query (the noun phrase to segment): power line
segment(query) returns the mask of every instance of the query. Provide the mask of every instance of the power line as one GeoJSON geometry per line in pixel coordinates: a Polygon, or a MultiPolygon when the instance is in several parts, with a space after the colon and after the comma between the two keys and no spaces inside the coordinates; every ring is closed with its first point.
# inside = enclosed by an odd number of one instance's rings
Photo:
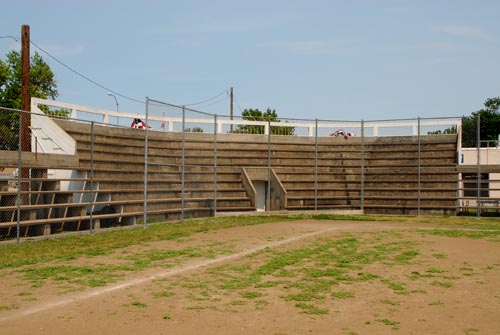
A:
{"type": "Polygon", "coordinates": [[[201,106],[198,108],[202,109],[200,108],[205,108],[219,103],[227,100],[228,98],[229,97],[225,97],[221,99],[207,105],[201,106]]]}
{"type": "Polygon", "coordinates": [[[239,110],[241,111],[239,112],[243,112],[243,111],[240,106],[235,96],[233,96],[233,98],[235,101],[237,105],[239,110]]]}
{"type": "Polygon", "coordinates": [[[144,101],[129,97],[125,95],[108,88],[92,79],[67,65],[51,54],[39,46],[34,42],[30,40],[30,43],[61,65],[77,75],[88,81],[93,84],[105,90],[123,98],[136,102],[143,104],[146,102],[144,101]]]}
{"type": "Polygon", "coordinates": [[[227,88],[226,90],[212,97],[202,101],[195,103],[187,104],[183,105],[187,107],[189,106],[192,106],[202,104],[209,101],[219,97],[220,96],[228,93],[228,92],[227,88]]]}
{"type": "Polygon", "coordinates": [[[9,38],[15,40],[16,42],[20,42],[20,38],[18,37],[13,36],[9,35],[3,35],[5,36],[0,36],[0,39],[4,39],[9,38]]]}
{"type": "MultiPolygon", "coordinates": [[[[69,66],[31,40],[29,42],[33,45],[39,50],[65,68],[94,85],[102,89],[112,93],[122,98],[139,103],[145,104],[145,101],[133,98],[120,93],[103,85],[80,72],[69,66]]],[[[194,103],[184,105],[185,107],[199,105],[215,99],[225,94],[229,94],[227,89],[218,94],[202,101],[194,103]]],[[[226,97],[204,106],[200,106],[200,108],[205,108],[229,99],[226,97]]],[[[0,36],[1,40],[7,38],[12,39],[17,42],[19,42],[20,38],[13,36],[9,35],[0,36]]],[[[241,109],[238,103],[238,107],[241,109]]]]}

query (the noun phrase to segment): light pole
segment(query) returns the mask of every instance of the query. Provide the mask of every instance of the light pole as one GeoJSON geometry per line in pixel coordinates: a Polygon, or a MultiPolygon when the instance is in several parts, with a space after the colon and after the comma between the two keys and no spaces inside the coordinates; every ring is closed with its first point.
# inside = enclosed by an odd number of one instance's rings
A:
{"type": "MultiPolygon", "coordinates": [[[[113,93],[109,92],[107,92],[108,97],[109,96],[112,96],[114,98],[116,105],[116,110],[118,114],[119,112],[119,105],[116,97],[113,93]]],[[[119,125],[119,116],[117,116],[117,125],[119,125]]]]}

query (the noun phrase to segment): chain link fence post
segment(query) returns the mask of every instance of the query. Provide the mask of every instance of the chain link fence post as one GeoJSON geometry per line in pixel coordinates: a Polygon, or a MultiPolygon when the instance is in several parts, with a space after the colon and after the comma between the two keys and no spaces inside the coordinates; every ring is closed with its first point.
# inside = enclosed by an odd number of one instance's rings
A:
{"type": "Polygon", "coordinates": [[[480,137],[481,133],[480,126],[480,113],[478,113],[477,116],[477,125],[476,123],[477,129],[476,128],[477,135],[476,133],[477,139],[477,191],[476,193],[477,197],[476,202],[477,211],[476,215],[477,219],[480,219],[481,215],[481,201],[480,203],[481,197],[481,149],[480,151],[481,146],[481,142],[480,137]]]}
{"type": "Polygon", "coordinates": [[[314,196],[314,210],[317,211],[318,205],[318,120],[316,117],[315,122],[315,167],[314,196]]]}
{"type": "Polygon", "coordinates": [[[417,126],[418,146],[418,172],[417,189],[418,187],[417,194],[417,216],[420,216],[421,204],[421,120],[419,116],[417,119],[417,126]]]}
{"type": "Polygon", "coordinates": [[[22,127],[21,127],[23,120],[23,112],[19,110],[18,141],[18,150],[17,183],[18,183],[17,188],[17,210],[16,233],[16,242],[19,243],[20,241],[20,231],[21,209],[21,205],[22,199],[21,195],[22,175],[21,170],[22,172],[22,127]]]}
{"type": "Polygon", "coordinates": [[[185,208],[185,106],[182,106],[182,130],[181,149],[182,151],[181,156],[182,154],[181,161],[181,221],[184,221],[185,217],[185,211],[184,206],[185,208]]]}
{"type": "Polygon", "coordinates": [[[363,215],[364,213],[364,197],[365,189],[364,191],[365,185],[364,187],[365,181],[365,154],[364,150],[365,150],[364,142],[365,138],[364,129],[364,120],[361,120],[361,171],[361,175],[360,196],[360,208],[362,212],[363,215]]]}
{"type": "Polygon", "coordinates": [[[148,201],[148,141],[149,131],[148,127],[149,123],[149,110],[150,104],[149,97],[146,97],[146,108],[145,113],[146,123],[145,132],[144,155],[144,188],[143,219],[143,229],[147,228],[147,223],[148,201]]]}
{"type": "Polygon", "coordinates": [[[213,157],[213,177],[214,179],[213,184],[214,189],[213,210],[213,215],[215,218],[217,211],[217,129],[217,116],[215,113],[214,118],[214,148],[213,152],[214,156],[213,157]]]}
{"type": "Polygon", "coordinates": [[[90,132],[91,136],[90,169],[90,194],[89,205],[90,211],[89,216],[90,214],[89,225],[89,233],[93,235],[93,228],[94,196],[94,121],[91,122],[91,127],[90,132]]]}
{"type": "Polygon", "coordinates": [[[268,115],[268,130],[267,128],[268,134],[268,153],[267,180],[267,184],[266,209],[267,211],[271,211],[271,131],[271,117],[272,116],[268,115]]]}

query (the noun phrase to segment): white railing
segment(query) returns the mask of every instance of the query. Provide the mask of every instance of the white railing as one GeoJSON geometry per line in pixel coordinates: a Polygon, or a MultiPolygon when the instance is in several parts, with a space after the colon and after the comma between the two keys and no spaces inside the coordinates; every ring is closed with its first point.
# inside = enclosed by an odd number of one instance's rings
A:
{"type": "MultiPolygon", "coordinates": [[[[258,126],[263,127],[265,135],[269,134],[269,127],[293,127],[299,130],[301,136],[315,136],[316,124],[318,128],[318,136],[327,136],[340,128],[359,136],[363,127],[364,136],[374,136],[411,135],[416,136],[419,132],[419,124],[421,136],[428,134],[421,129],[443,129],[447,127],[456,127],[457,133],[461,133],[461,118],[445,118],[398,120],[362,121],[327,121],[303,120],[299,121],[289,120],[282,122],[251,121],[242,119],[232,120],[226,117],[217,117],[216,133],[228,132],[224,130],[240,126],[258,126]]],[[[32,98],[32,110],[39,105],[45,105],[52,109],[62,109],[66,111],[69,118],[77,120],[92,121],[115,126],[122,126],[130,124],[134,118],[146,119],[145,113],[135,113],[119,112],[95,108],[45,99],[32,98]],[[116,119],[117,123],[109,122],[116,119]]],[[[148,123],[162,125],[158,127],[152,127],[156,130],[172,132],[182,128],[183,118],[170,116],[148,115],[148,123]]],[[[214,117],[201,118],[185,117],[184,124],[204,126],[203,132],[213,132],[214,126],[214,117]]]]}

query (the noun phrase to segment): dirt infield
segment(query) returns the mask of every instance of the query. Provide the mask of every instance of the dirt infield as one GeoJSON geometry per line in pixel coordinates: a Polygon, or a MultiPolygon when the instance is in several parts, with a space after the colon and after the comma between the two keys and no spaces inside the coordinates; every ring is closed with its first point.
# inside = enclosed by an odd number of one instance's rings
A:
{"type": "Polygon", "coordinates": [[[236,227],[201,233],[168,241],[150,242],[117,250],[110,254],[40,264],[0,270],[0,334],[21,334],[280,334],[500,334],[500,241],[497,235],[482,235],[477,231],[465,229],[447,229],[405,223],[355,222],[305,220],[236,227]]]}

